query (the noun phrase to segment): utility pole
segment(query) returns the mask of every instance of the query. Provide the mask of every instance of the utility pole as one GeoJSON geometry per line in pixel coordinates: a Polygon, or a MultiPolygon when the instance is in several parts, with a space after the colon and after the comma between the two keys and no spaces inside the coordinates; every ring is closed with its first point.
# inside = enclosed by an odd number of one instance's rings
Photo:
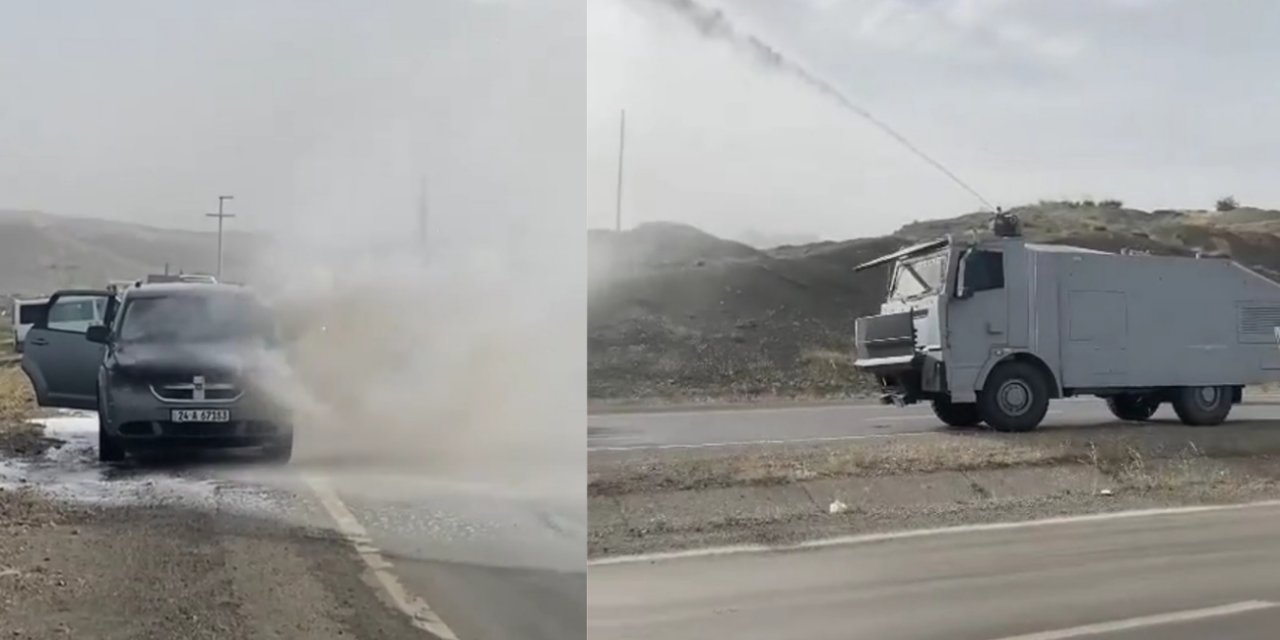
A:
{"type": "Polygon", "coordinates": [[[625,143],[625,129],[626,117],[625,108],[621,112],[618,157],[618,168],[616,192],[615,231],[621,231],[622,225],[622,200],[624,155],[625,143]]]}
{"type": "Polygon", "coordinates": [[[218,219],[217,260],[217,268],[215,277],[218,281],[222,281],[223,251],[223,224],[225,218],[232,218],[236,215],[224,213],[224,202],[234,198],[234,196],[228,195],[220,195],[218,198],[218,212],[205,214],[208,217],[213,217],[218,219]]]}

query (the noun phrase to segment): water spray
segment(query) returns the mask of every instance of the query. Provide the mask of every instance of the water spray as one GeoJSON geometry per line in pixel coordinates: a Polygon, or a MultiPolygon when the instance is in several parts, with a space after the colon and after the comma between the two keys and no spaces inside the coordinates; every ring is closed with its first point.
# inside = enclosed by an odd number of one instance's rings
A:
{"type": "Polygon", "coordinates": [[[761,63],[787,72],[821,93],[833,99],[898,142],[918,157],[939,171],[978,200],[988,210],[995,210],[994,205],[978,191],[941,163],[918,147],[896,130],[853,101],[833,85],[811,72],[793,59],[754,35],[740,30],[721,10],[707,6],[696,0],[649,0],[669,8],[695,26],[704,36],[721,39],[750,54],[761,63]]]}

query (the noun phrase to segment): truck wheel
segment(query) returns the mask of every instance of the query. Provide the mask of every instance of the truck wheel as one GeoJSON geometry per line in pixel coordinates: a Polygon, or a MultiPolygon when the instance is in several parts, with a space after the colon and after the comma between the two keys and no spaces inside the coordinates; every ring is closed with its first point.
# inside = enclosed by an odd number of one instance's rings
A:
{"type": "Polygon", "coordinates": [[[123,460],[125,456],[125,452],[122,445],[117,438],[110,435],[107,429],[107,422],[105,414],[102,410],[102,402],[99,400],[98,423],[98,457],[101,462],[117,462],[123,460]]]}
{"type": "Polygon", "coordinates": [[[1224,422],[1232,407],[1232,389],[1227,386],[1205,386],[1203,387],[1185,387],[1177,389],[1173,394],[1172,405],[1180,420],[1185,424],[1195,426],[1213,426],[1224,422]]]}
{"type": "Polygon", "coordinates": [[[932,407],[935,414],[944,424],[953,427],[972,427],[977,425],[982,421],[975,403],[952,403],[949,399],[941,398],[933,400],[932,407]]]}
{"type": "Polygon", "coordinates": [[[1010,432],[1023,432],[1035,429],[1043,419],[1048,409],[1049,395],[1048,383],[1038,369],[1026,362],[1010,361],[998,365],[988,376],[978,396],[977,408],[982,420],[997,431],[1010,432]]]}
{"type": "Polygon", "coordinates": [[[1155,397],[1135,394],[1122,394],[1106,398],[1107,406],[1116,418],[1126,421],[1146,421],[1154,414],[1161,404],[1160,399],[1155,397]]]}

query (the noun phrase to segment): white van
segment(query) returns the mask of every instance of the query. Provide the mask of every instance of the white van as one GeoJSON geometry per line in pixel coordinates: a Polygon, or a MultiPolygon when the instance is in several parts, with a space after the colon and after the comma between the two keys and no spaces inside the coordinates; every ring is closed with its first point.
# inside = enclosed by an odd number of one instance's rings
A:
{"type": "Polygon", "coordinates": [[[49,299],[44,297],[39,299],[15,299],[13,305],[13,332],[14,348],[16,352],[22,352],[23,342],[28,331],[45,311],[49,299]]]}

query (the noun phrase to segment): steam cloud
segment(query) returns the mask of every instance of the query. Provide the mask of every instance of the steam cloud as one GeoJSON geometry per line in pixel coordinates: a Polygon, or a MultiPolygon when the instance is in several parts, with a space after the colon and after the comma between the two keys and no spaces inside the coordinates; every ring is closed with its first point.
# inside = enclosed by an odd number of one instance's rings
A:
{"type": "Polygon", "coordinates": [[[555,272],[539,272],[506,256],[478,252],[463,258],[424,264],[413,252],[344,254],[342,268],[298,247],[277,250],[273,263],[288,255],[289,270],[263,269],[258,288],[292,321],[304,328],[291,347],[289,360],[259,363],[266,384],[295,411],[299,442],[294,465],[337,471],[410,473],[438,481],[486,487],[506,493],[563,494],[565,487],[580,484],[583,431],[572,427],[582,421],[575,353],[563,346],[580,340],[576,326],[562,318],[577,294],[553,283],[555,272]]]}

